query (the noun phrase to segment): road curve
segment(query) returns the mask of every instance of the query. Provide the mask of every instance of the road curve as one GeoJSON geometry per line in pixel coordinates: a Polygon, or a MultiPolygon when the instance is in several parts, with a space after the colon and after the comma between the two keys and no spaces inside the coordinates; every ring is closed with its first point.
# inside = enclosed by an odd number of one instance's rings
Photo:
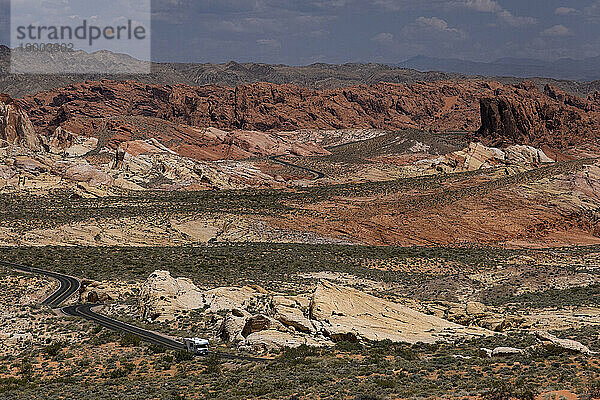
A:
{"type": "Polygon", "coordinates": [[[54,279],[58,281],[60,285],[58,289],[42,302],[42,305],[46,305],[52,308],[57,308],[65,301],[79,291],[81,284],[79,280],[73,277],[69,276],[22,265],[0,261],[0,265],[2,265],[16,270],[22,272],[37,274],[46,276],[54,279]]]}
{"type": "MultiPolygon", "coordinates": [[[[153,332],[149,331],[115,320],[92,311],[93,307],[100,306],[100,304],[90,305],[86,305],[88,304],[65,307],[60,310],[68,316],[80,317],[96,323],[106,328],[117,331],[129,333],[135,335],[148,342],[176,350],[183,350],[187,348],[184,343],[173,340],[153,332]]],[[[32,267],[0,261],[0,265],[6,266],[18,271],[22,272],[38,274],[52,278],[58,281],[60,285],[58,289],[42,302],[42,305],[46,305],[52,308],[59,308],[62,303],[79,291],[81,284],[79,280],[73,277],[32,267]]]]}
{"type": "Polygon", "coordinates": [[[287,155],[278,155],[276,156],[270,156],[269,159],[274,162],[287,166],[299,169],[310,173],[314,175],[315,176],[314,180],[317,180],[325,178],[327,176],[323,173],[306,167],[301,166],[285,161],[281,160],[280,158],[285,156],[287,155]]]}
{"type": "MultiPolygon", "coordinates": [[[[83,318],[111,330],[128,333],[139,337],[144,341],[174,350],[185,350],[187,349],[185,344],[167,337],[111,318],[94,312],[93,307],[102,306],[102,304],[86,304],[64,307],[61,310],[65,315],[83,318]]],[[[49,277],[59,281],[60,287],[46,299],[41,303],[52,308],[59,308],[61,304],[75,294],[80,289],[81,285],[80,281],[76,278],[69,276],[32,267],[25,266],[8,262],[0,261],[0,265],[8,267],[21,272],[32,273],[49,277]]],[[[269,359],[247,356],[238,356],[230,354],[218,352],[210,352],[224,359],[261,362],[267,361],[269,359]]]]}

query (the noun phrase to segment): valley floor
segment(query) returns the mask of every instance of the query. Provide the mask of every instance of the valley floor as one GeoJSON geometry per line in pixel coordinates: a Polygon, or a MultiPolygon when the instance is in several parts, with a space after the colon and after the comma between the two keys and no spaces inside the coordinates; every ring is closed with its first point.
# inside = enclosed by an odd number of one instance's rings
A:
{"type": "MultiPolygon", "coordinates": [[[[541,348],[533,352],[487,358],[479,348],[526,348],[536,343],[534,332],[541,330],[578,341],[595,351],[600,351],[598,331],[600,324],[600,246],[513,250],[494,247],[409,247],[373,247],[321,244],[255,244],[161,247],[11,247],[2,249],[2,259],[79,276],[100,296],[111,295],[103,312],[172,336],[214,337],[215,325],[202,309],[177,314],[175,319],[150,324],[139,319],[140,291],[146,278],[155,270],[168,269],[174,276],[190,278],[200,289],[245,285],[288,296],[308,292],[323,279],[465,325],[495,329],[498,335],[431,345],[365,341],[357,344],[341,340],[331,347],[270,350],[262,362],[236,361],[214,358],[189,359],[189,355],[161,349],[129,336],[111,332],[84,321],[55,315],[52,311],[36,305],[51,291],[54,283],[31,275],[19,274],[4,268],[0,271],[3,345],[0,356],[0,398],[14,399],[53,398],[84,398],[93,392],[94,398],[153,399],[183,398],[196,399],[297,398],[457,398],[500,395],[521,398],[558,391],[589,395],[598,394],[600,378],[600,359],[595,355],[578,354],[541,348]]],[[[245,354],[226,342],[211,338],[211,346],[223,352],[245,354]]]]}
{"type": "MultiPolygon", "coordinates": [[[[200,162],[175,156],[155,141],[133,141],[128,151],[151,148],[152,155],[127,155],[119,165],[119,153],[101,152],[97,141],[77,143],[81,155],[24,153],[9,147],[0,172],[0,260],[39,267],[81,278],[84,288],[72,302],[106,303],[101,312],[130,323],[176,337],[207,337],[218,352],[240,355],[261,353],[265,361],[243,361],[214,357],[192,359],[187,353],[170,351],[74,318],[67,318],[39,305],[57,284],[42,278],[0,268],[0,399],[62,398],[133,399],[279,399],[522,398],[550,398],[552,394],[595,398],[600,392],[600,227],[600,166],[596,152],[575,150],[551,157],[531,146],[511,146],[501,149],[463,141],[465,136],[409,130],[396,132],[364,131],[365,140],[351,140],[358,132],[338,132],[340,140],[311,147],[312,154],[274,157],[267,151],[242,160],[200,162]],[[540,331],[578,342],[590,351],[571,351],[539,338],[540,331]],[[216,293],[217,303],[235,302],[240,292],[246,297],[235,306],[214,310],[205,298],[216,293]],[[378,336],[381,332],[394,337],[417,337],[433,343],[395,343],[378,336]],[[300,338],[321,347],[280,345],[282,338],[300,338]],[[401,326],[418,326],[393,332],[375,324],[392,319],[401,326]],[[350,335],[334,322],[363,324],[350,335]],[[316,323],[341,329],[335,334],[310,329],[316,323]],[[424,320],[447,331],[423,332],[424,320]],[[319,315],[318,305],[331,307],[329,316],[319,315]],[[412,318],[390,318],[391,310],[412,318]],[[354,306],[376,307],[377,315],[354,306]],[[161,296],[160,288],[169,287],[172,294],[161,296]]],[[[281,146],[312,142],[320,132],[294,132],[294,140],[260,136],[281,146]]],[[[220,139],[246,140],[247,132],[204,131],[220,139]]]]}

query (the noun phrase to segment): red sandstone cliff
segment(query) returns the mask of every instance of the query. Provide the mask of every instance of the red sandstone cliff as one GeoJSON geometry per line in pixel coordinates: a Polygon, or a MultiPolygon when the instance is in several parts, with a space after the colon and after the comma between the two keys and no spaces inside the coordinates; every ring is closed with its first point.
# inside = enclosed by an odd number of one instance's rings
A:
{"type": "Polygon", "coordinates": [[[542,93],[531,85],[523,84],[513,87],[498,88],[493,95],[480,99],[480,105],[482,126],[478,132],[478,136],[493,145],[518,144],[548,145],[557,148],[564,148],[598,141],[600,137],[600,98],[597,94],[584,99],[570,95],[556,88],[547,85],[542,93]]]}
{"type": "MultiPolygon", "coordinates": [[[[280,85],[261,83],[230,88],[211,85],[199,87],[182,85],[172,86],[149,85],[135,82],[85,82],[24,98],[20,103],[29,113],[37,131],[46,136],[52,136],[57,127],[68,125],[68,129],[77,134],[94,135],[104,127],[115,143],[131,139],[135,132],[143,132],[146,128],[134,120],[125,123],[116,120],[123,117],[142,117],[148,125],[148,118],[169,123],[164,130],[172,132],[165,138],[182,142],[200,140],[201,130],[176,127],[215,127],[228,130],[283,131],[301,129],[377,128],[398,129],[411,127],[439,131],[474,131],[473,139],[496,145],[516,143],[545,144],[561,148],[597,140],[600,129],[600,94],[596,93],[584,99],[569,95],[551,86],[540,92],[531,82],[513,86],[473,80],[458,82],[444,81],[406,85],[385,83],[331,90],[313,90],[290,85],[280,85]]],[[[163,128],[150,130],[159,135],[163,128]]]]}

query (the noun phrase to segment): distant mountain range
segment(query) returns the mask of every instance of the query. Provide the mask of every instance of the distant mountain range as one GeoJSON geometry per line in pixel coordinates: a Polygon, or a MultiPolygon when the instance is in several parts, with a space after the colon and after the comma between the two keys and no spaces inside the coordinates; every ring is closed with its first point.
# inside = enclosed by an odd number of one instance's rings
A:
{"type": "MultiPolygon", "coordinates": [[[[541,70],[534,73],[540,66],[536,60],[507,59],[499,60],[497,65],[512,66],[520,66],[520,73],[489,67],[487,71],[478,67],[479,63],[473,63],[457,60],[452,63],[446,60],[437,60],[437,66],[431,61],[427,67],[425,61],[434,59],[418,57],[405,62],[413,67],[369,63],[365,64],[353,63],[340,65],[319,63],[305,66],[292,66],[257,63],[238,63],[233,61],[221,64],[201,63],[152,63],[152,74],[129,74],[125,75],[97,74],[65,74],[13,75],[9,73],[10,57],[10,48],[0,45],[0,93],[5,93],[17,98],[83,81],[114,80],[131,80],[143,83],[167,85],[185,84],[195,86],[211,84],[230,87],[261,82],[280,84],[288,84],[315,89],[333,89],[364,84],[370,85],[382,82],[409,84],[420,81],[432,82],[443,80],[459,81],[473,79],[495,80],[505,84],[517,83],[530,76],[541,76],[530,79],[540,88],[547,84],[556,86],[572,94],[583,96],[600,89],[600,81],[592,82],[580,82],[573,80],[559,80],[543,77],[548,75],[541,70]],[[465,72],[437,72],[443,69],[450,70],[463,68],[465,72]]],[[[87,61],[103,67],[100,70],[107,71],[135,69],[139,61],[126,55],[102,51],[85,56],[87,61]]],[[[38,60],[38,70],[44,65],[42,61],[38,60]]],[[[600,78],[600,67],[597,74],[600,78]]]]}
{"type": "Polygon", "coordinates": [[[550,62],[540,60],[523,58],[503,58],[490,62],[480,62],[451,58],[437,58],[422,56],[417,56],[396,65],[397,67],[414,69],[420,71],[438,71],[471,75],[517,77],[523,78],[534,77],[540,77],[567,80],[584,81],[600,80],[600,57],[596,57],[579,60],[565,58],[550,62]]]}

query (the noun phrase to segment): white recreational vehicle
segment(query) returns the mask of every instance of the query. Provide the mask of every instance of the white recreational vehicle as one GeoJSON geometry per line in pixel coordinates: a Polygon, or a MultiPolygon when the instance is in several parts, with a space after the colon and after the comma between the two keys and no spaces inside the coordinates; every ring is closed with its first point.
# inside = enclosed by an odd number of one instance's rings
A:
{"type": "Polygon", "coordinates": [[[204,339],[196,338],[184,338],[184,342],[187,348],[188,352],[192,353],[196,355],[208,355],[208,349],[209,341],[204,339]]]}

